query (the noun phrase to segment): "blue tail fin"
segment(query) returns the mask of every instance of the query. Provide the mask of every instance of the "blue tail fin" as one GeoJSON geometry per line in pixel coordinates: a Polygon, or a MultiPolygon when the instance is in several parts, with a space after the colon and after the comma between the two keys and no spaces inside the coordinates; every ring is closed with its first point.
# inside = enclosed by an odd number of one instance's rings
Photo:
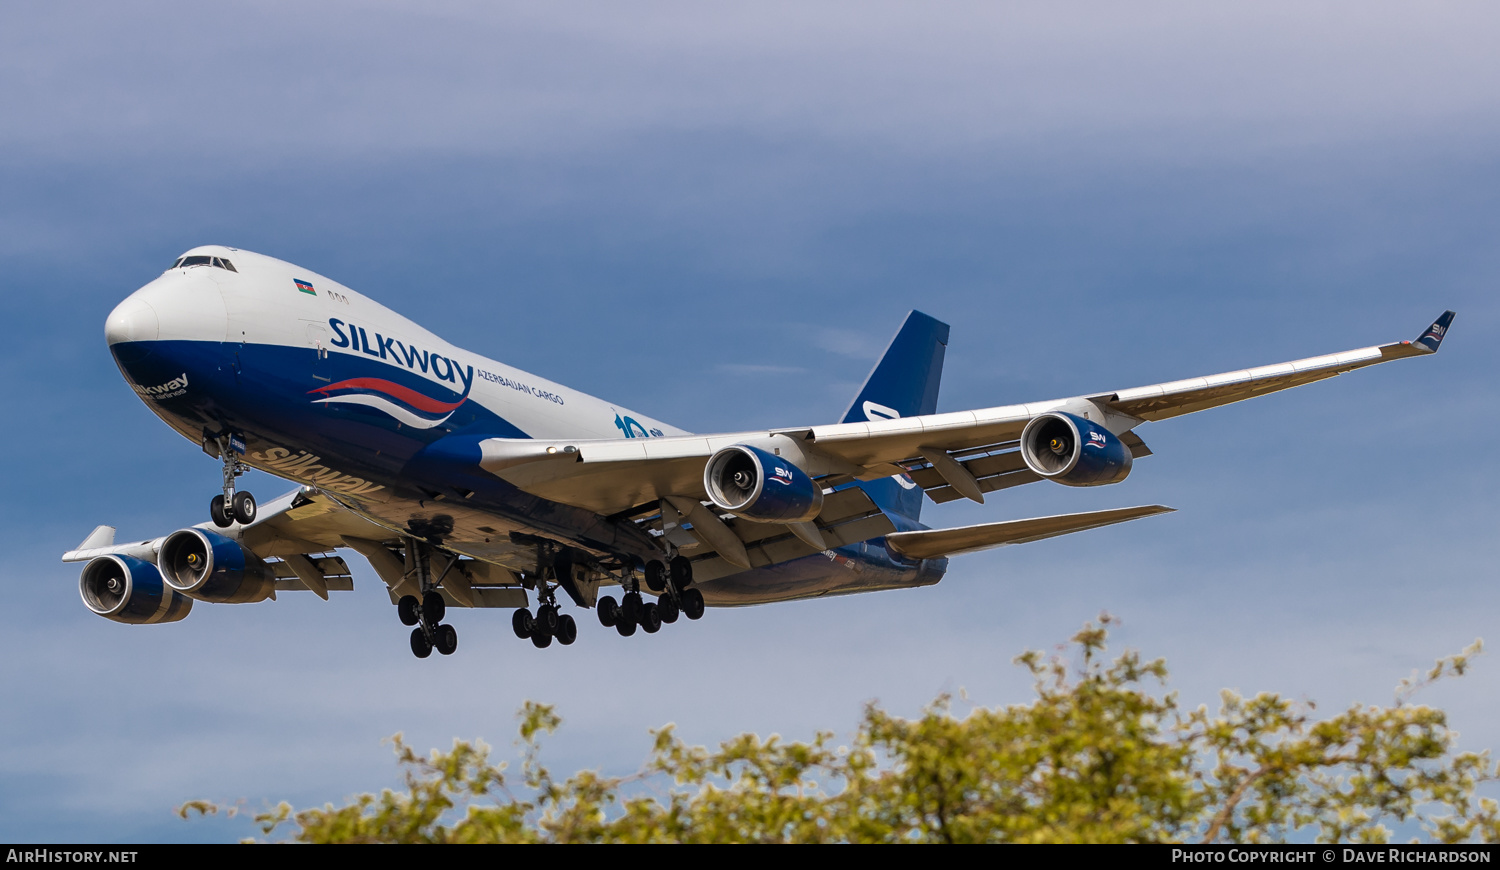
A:
{"type": "MultiPolygon", "coordinates": [[[[841,421],[847,423],[923,415],[935,413],[950,326],[920,312],[912,310],[870,374],[841,421]]],[[[919,518],[924,491],[903,476],[858,483],[881,509],[915,520],[919,518]]]]}

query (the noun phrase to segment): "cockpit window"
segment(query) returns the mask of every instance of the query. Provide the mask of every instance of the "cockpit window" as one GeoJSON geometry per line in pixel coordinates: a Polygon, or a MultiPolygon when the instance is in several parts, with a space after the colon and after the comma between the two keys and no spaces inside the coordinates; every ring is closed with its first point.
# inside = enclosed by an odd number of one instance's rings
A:
{"type": "Polygon", "coordinates": [[[180,257],[170,268],[186,268],[196,266],[210,266],[216,268],[221,268],[233,272],[238,271],[229,260],[221,258],[202,255],[180,257]]]}

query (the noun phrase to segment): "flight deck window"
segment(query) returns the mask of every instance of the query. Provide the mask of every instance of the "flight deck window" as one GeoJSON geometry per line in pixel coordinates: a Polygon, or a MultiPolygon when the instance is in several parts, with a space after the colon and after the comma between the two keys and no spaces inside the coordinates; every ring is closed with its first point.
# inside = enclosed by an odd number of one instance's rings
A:
{"type": "Polygon", "coordinates": [[[228,259],[199,255],[183,257],[176,261],[171,268],[186,268],[196,266],[205,265],[233,272],[238,271],[228,259]]]}

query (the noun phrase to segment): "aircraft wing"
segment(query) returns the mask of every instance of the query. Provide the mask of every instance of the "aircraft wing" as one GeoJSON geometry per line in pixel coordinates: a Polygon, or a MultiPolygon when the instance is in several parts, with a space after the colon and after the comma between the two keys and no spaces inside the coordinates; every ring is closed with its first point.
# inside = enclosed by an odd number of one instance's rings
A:
{"type": "MultiPolygon", "coordinates": [[[[347,545],[345,538],[382,540],[391,536],[389,532],[346,510],[312,488],[301,488],[261,506],[254,524],[220,529],[206,522],[198,527],[235,538],[247,549],[265,561],[275,570],[277,591],[312,590],[326,599],[328,591],[352,591],[352,577],[347,564],[333,551],[347,545]]],[[[100,525],[76,549],[63,554],[62,562],[87,561],[105,555],[131,556],[154,564],[165,536],[121,544],[114,543],[114,527],[100,525]]]]}
{"type": "MultiPolygon", "coordinates": [[[[405,564],[383,543],[401,537],[401,531],[387,529],[344,507],[328,494],[304,486],[261,506],[255,523],[221,529],[204,522],[197,527],[235,539],[274,571],[277,592],[311,590],[326,600],[329,591],[352,591],[353,582],[349,566],[335,551],[346,546],[366,557],[388,588],[393,600],[404,594],[414,594],[415,583],[408,579],[405,564]]],[[[442,589],[452,605],[468,607],[524,607],[526,598],[516,577],[501,566],[452,557],[454,564],[442,589]]],[[[105,555],[129,556],[154,564],[166,536],[116,545],[113,526],[99,526],[76,549],[63,554],[63,562],[86,562],[105,555]]]]}
{"type": "Polygon", "coordinates": [[[867,480],[905,474],[938,502],[1039,480],[1016,451],[1018,438],[1029,420],[1048,411],[1064,411],[1095,420],[1121,438],[1134,456],[1150,455],[1148,447],[1130,431],[1144,422],[1171,418],[1307,384],[1370,365],[1435,353],[1455,314],[1448,310],[1416,339],[1202,377],[1063,399],[958,412],[901,417],[791,429],[658,438],[565,441],[486,439],[479,443],[481,466],[532,494],[607,515],[624,513],[669,497],[706,499],[703,477],[705,463],[718,449],[743,443],[785,455],[828,488],[858,479],[867,480]]]}

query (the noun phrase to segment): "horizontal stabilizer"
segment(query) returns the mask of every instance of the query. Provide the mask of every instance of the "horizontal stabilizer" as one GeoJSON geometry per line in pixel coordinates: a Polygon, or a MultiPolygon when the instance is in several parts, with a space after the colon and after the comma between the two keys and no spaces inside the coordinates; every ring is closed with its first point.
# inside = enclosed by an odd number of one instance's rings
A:
{"type": "Polygon", "coordinates": [[[885,539],[891,549],[908,558],[923,559],[952,556],[1006,545],[1024,543],[1124,522],[1176,510],[1162,505],[1151,505],[1074,514],[1000,522],[948,529],[899,532],[888,534],[885,539]]]}

